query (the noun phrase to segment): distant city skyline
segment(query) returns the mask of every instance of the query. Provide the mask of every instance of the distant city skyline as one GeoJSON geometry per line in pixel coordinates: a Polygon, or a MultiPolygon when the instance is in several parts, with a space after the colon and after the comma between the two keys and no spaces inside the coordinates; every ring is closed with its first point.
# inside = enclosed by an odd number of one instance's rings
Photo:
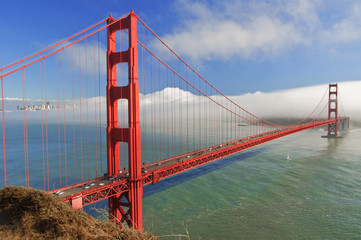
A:
{"type": "Polygon", "coordinates": [[[18,111],[25,110],[30,111],[34,111],[50,109],[64,109],[69,108],[76,107],[76,104],[70,105],[54,104],[50,104],[52,103],[48,102],[44,104],[34,105],[35,104],[26,105],[18,105],[17,108],[18,111]]]}

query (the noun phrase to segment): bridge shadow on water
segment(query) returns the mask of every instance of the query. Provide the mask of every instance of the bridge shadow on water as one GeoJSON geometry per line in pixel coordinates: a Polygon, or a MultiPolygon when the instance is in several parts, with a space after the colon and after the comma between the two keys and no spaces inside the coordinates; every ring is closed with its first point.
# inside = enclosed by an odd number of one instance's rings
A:
{"type": "Polygon", "coordinates": [[[271,147],[269,146],[262,146],[264,147],[259,147],[255,149],[251,149],[244,152],[237,153],[237,154],[214,161],[190,170],[176,175],[167,179],[162,180],[156,184],[144,186],[143,193],[143,198],[145,198],[158,193],[164,190],[192,180],[206,174],[233,164],[237,162],[242,161],[255,156],[265,151],[271,147]]]}
{"type": "MultiPolygon", "coordinates": [[[[243,152],[238,153],[225,158],[214,161],[182,173],[178,174],[167,179],[162,180],[156,184],[152,185],[148,185],[144,186],[143,191],[143,198],[149,197],[162,191],[186,182],[187,182],[214,171],[228,166],[240,161],[242,161],[255,156],[264,152],[268,150],[272,146],[259,146],[254,149],[249,149],[243,152]]],[[[108,203],[106,199],[84,207],[83,206],[83,210],[91,215],[96,218],[106,219],[107,218],[106,214],[108,210],[108,203]]]]}

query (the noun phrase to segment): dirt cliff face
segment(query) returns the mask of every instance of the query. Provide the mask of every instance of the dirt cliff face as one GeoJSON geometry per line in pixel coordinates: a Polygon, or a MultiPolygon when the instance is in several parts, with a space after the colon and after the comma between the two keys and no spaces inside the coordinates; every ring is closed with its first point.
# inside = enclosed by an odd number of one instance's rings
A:
{"type": "Polygon", "coordinates": [[[57,197],[40,190],[15,186],[11,186],[0,190],[0,233],[1,239],[88,239],[158,239],[154,236],[149,234],[137,232],[127,228],[121,228],[112,222],[97,220],[82,211],[75,211],[69,206],[57,197]]]}

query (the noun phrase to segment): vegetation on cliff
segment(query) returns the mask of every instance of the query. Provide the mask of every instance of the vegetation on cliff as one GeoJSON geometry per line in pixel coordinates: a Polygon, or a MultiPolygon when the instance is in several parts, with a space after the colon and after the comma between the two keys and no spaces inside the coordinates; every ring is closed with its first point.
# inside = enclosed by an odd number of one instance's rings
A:
{"type": "Polygon", "coordinates": [[[126,228],[119,228],[119,226],[109,221],[103,221],[95,219],[81,210],[75,211],[69,206],[57,197],[40,190],[29,188],[11,186],[0,189],[0,233],[1,239],[88,239],[137,239],[141,240],[146,239],[152,240],[158,238],[148,233],[142,233],[126,228]]]}

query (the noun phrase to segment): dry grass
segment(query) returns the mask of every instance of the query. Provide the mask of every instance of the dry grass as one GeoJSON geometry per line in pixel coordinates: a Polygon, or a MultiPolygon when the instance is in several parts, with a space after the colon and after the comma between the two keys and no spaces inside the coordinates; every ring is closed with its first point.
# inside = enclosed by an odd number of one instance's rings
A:
{"type": "Polygon", "coordinates": [[[11,186],[5,188],[0,191],[0,233],[1,239],[85,239],[89,240],[94,239],[123,239],[148,240],[159,239],[153,235],[146,233],[142,233],[126,228],[121,229],[115,224],[109,221],[99,221],[82,211],[75,211],[69,206],[56,197],[43,191],[30,188],[18,187],[11,186]]]}

